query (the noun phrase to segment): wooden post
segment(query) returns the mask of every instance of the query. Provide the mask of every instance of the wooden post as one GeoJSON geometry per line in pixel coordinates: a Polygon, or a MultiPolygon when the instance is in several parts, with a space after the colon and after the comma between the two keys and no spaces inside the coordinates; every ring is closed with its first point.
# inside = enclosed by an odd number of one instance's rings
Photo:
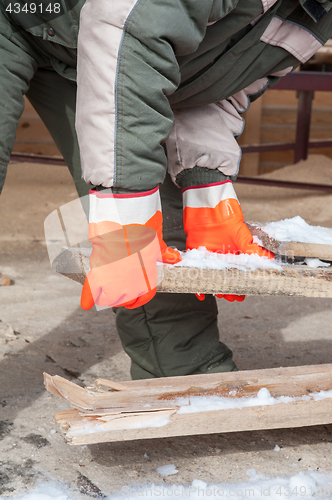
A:
{"type": "Polygon", "coordinates": [[[299,91],[298,94],[299,102],[298,107],[297,124],[296,137],[296,141],[294,159],[294,164],[302,160],[306,160],[308,155],[308,149],[310,129],[312,102],[314,95],[314,91],[299,91]]]}

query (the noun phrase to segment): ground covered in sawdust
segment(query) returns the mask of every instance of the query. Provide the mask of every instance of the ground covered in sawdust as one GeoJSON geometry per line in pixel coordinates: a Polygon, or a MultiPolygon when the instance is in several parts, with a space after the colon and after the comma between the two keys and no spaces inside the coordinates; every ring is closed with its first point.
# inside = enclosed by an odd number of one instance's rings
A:
{"type": "MultiPolygon", "coordinates": [[[[287,188],[259,186],[250,186],[243,184],[236,184],[235,188],[243,210],[246,220],[255,220],[258,216],[260,221],[264,218],[265,221],[277,221],[286,218],[291,218],[299,215],[310,224],[332,227],[332,213],[331,194],[322,192],[314,191],[295,190],[287,188]]],[[[322,155],[311,155],[308,160],[299,162],[298,164],[285,167],[273,172],[260,176],[261,178],[332,185],[332,160],[322,155]]]]}
{"type": "MultiPolygon", "coordinates": [[[[248,469],[269,477],[290,476],[308,470],[332,473],[332,425],[305,428],[210,435],[94,445],[83,447],[68,447],[60,434],[53,419],[55,413],[67,407],[65,403],[44,391],[42,373],[58,374],[88,385],[98,376],[121,381],[129,378],[129,362],[117,337],[113,313],[109,310],[83,312],[79,307],[80,285],[53,273],[49,265],[43,237],[43,221],[50,212],[77,196],[66,168],[42,165],[13,164],[9,167],[8,179],[1,197],[0,273],[8,274],[15,282],[13,286],[0,288],[0,495],[15,495],[26,488],[33,488],[38,481],[54,480],[63,482],[92,497],[108,495],[126,486],[146,484],[191,484],[196,478],[208,483],[232,483],[248,481],[248,469]],[[173,463],[178,471],[177,476],[162,476],[156,469],[173,463]]],[[[283,366],[329,363],[331,359],[332,315],[331,300],[282,297],[249,297],[242,303],[231,304],[219,299],[221,339],[233,349],[235,359],[240,369],[245,370],[283,366]]],[[[274,221],[299,215],[311,224],[332,227],[332,194],[319,192],[237,184],[235,187],[247,221],[274,221]]],[[[332,184],[332,161],[322,156],[313,156],[307,161],[263,176],[270,178],[332,184]]]]}

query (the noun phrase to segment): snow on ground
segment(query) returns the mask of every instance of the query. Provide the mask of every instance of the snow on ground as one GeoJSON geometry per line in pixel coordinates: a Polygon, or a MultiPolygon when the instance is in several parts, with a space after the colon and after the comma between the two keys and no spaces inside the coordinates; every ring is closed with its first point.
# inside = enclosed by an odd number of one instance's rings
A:
{"type": "MultiPolygon", "coordinates": [[[[332,473],[329,475],[313,471],[304,472],[288,477],[282,477],[268,478],[256,473],[255,469],[249,469],[246,473],[249,479],[245,482],[229,484],[225,483],[211,484],[195,479],[190,485],[170,484],[131,485],[123,486],[122,490],[104,498],[112,500],[144,498],[149,499],[189,499],[224,498],[236,500],[252,499],[257,500],[277,500],[322,499],[327,500],[332,498],[332,473]]],[[[80,496],[77,492],[60,483],[45,483],[39,485],[33,490],[24,494],[8,497],[0,496],[1,500],[9,499],[22,500],[75,500],[80,496]]],[[[176,470],[174,465],[166,465],[165,467],[172,467],[176,470]]]]}
{"type": "Polygon", "coordinates": [[[157,471],[160,475],[165,476],[174,475],[178,473],[179,472],[176,468],[174,464],[171,464],[167,465],[161,466],[157,468],[157,471]]]}
{"type": "Polygon", "coordinates": [[[305,243],[311,243],[331,245],[332,243],[332,232],[321,226],[312,226],[299,216],[296,216],[290,219],[286,219],[276,222],[271,222],[265,225],[263,229],[270,237],[280,241],[291,241],[305,243]]]}

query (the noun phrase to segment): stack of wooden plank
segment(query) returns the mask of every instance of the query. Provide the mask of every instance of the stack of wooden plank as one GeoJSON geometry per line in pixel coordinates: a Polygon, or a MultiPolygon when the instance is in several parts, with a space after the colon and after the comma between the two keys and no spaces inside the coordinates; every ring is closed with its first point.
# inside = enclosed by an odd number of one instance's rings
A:
{"type": "Polygon", "coordinates": [[[93,389],[82,388],[60,377],[44,374],[46,387],[48,391],[69,401],[75,408],[57,414],[56,419],[65,435],[68,443],[74,445],[141,439],[250,430],[295,427],[332,423],[332,365],[324,365],[282,368],[152,379],[118,383],[101,379],[97,380],[93,389]],[[191,401],[204,397],[205,406],[211,396],[216,404],[216,398],[227,403],[224,408],[190,412],[191,401]],[[262,388],[266,389],[274,400],[257,402],[257,394],[262,388]],[[255,406],[248,406],[248,398],[256,398],[255,406]]]}

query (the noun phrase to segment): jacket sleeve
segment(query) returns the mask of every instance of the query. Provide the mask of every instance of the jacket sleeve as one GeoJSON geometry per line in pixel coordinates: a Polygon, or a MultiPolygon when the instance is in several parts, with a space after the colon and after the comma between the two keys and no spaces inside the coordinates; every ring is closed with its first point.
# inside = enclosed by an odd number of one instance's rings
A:
{"type": "Polygon", "coordinates": [[[262,94],[269,87],[269,79],[265,77],[258,80],[252,84],[228,98],[215,103],[175,110],[173,126],[169,137],[166,142],[168,165],[168,170],[174,182],[184,189],[187,185],[208,184],[229,178],[234,180],[238,173],[242,153],[237,139],[243,132],[245,121],[242,116],[249,108],[251,101],[262,94]],[[204,167],[199,172],[196,167],[204,167]]]}
{"type": "Polygon", "coordinates": [[[31,80],[37,68],[37,63],[35,60],[19,42],[19,33],[12,35],[9,26],[6,26],[6,21],[0,15],[0,79],[0,194],[5,180],[7,167],[14,144],[16,136],[16,130],[19,120],[24,108],[24,95],[28,89],[30,80],[31,80]]]}
{"type": "Polygon", "coordinates": [[[78,47],[78,92],[76,126],[80,148],[83,176],[84,180],[90,184],[127,189],[135,191],[152,189],[164,180],[167,162],[163,144],[169,135],[173,121],[173,114],[167,98],[180,86],[180,71],[177,61],[177,56],[194,52],[204,37],[214,0],[170,0],[166,2],[153,0],[138,1],[128,0],[87,0],[81,13],[78,47]]]}

